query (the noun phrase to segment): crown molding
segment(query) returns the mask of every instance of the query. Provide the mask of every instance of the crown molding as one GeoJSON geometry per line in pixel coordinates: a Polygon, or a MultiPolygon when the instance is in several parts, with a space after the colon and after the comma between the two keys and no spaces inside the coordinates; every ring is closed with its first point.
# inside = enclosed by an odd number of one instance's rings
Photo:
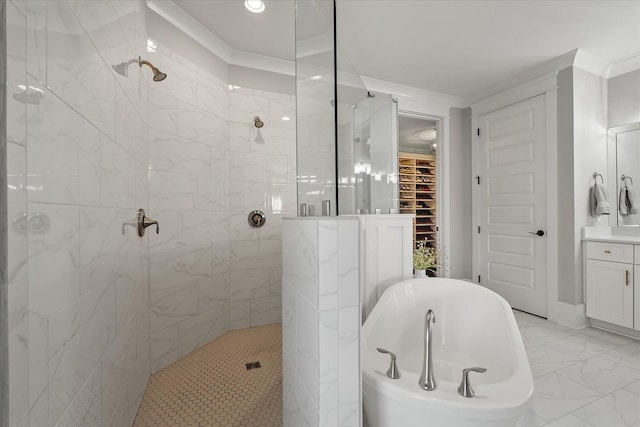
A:
{"type": "Polygon", "coordinates": [[[611,64],[609,68],[607,77],[612,78],[635,70],[640,69],[640,55],[631,57],[621,61],[611,64]]]}
{"type": "Polygon", "coordinates": [[[295,73],[295,63],[290,61],[280,59],[242,51],[233,49],[221,39],[173,2],[170,0],[146,0],[147,7],[172,24],[208,50],[212,53],[220,58],[228,64],[233,65],[257,69],[293,76],[295,73]]]}

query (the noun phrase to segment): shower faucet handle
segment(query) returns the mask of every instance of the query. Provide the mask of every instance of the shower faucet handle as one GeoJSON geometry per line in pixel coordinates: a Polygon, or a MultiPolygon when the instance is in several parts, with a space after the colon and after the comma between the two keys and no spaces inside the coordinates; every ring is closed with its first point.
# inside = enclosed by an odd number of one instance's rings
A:
{"type": "Polygon", "coordinates": [[[396,355],[393,353],[385,349],[379,348],[377,348],[377,351],[384,354],[389,354],[391,357],[391,363],[389,368],[386,373],[387,376],[392,379],[399,379],[400,377],[400,373],[397,367],[396,360],[396,355]]]}
{"type": "Polygon", "coordinates": [[[475,394],[473,390],[469,381],[469,377],[468,376],[469,372],[476,372],[483,373],[487,371],[487,368],[477,367],[471,367],[469,368],[463,369],[463,375],[461,383],[457,390],[460,395],[467,398],[472,398],[475,394]]]}
{"type": "Polygon", "coordinates": [[[139,209],[136,217],[131,220],[127,221],[122,224],[122,235],[124,235],[126,226],[130,226],[135,228],[139,237],[143,237],[145,233],[145,229],[150,226],[155,225],[156,227],[156,233],[159,234],[159,225],[157,221],[146,217],[144,209],[139,209]]]}

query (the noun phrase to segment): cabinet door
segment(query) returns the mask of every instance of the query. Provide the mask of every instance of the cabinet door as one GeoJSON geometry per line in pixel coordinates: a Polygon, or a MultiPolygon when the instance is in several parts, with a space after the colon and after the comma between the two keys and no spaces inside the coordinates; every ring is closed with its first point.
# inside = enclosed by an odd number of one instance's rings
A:
{"type": "MultiPolygon", "coordinates": [[[[634,329],[639,330],[640,332],[640,266],[635,264],[634,269],[634,314],[635,312],[634,321],[634,329]],[[639,278],[636,282],[635,278],[639,278]]],[[[638,248],[638,246],[635,247],[638,248]]]]}
{"type": "Polygon", "coordinates": [[[630,328],[634,327],[633,313],[634,303],[633,286],[634,266],[630,264],[593,260],[587,260],[586,276],[586,296],[587,316],[595,319],[630,328]]]}

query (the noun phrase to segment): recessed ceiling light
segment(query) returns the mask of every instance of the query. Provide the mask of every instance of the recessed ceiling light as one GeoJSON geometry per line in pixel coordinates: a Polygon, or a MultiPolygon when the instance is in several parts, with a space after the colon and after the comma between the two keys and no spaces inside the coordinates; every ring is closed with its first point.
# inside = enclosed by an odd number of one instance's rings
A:
{"type": "Polygon", "coordinates": [[[289,121],[290,119],[291,118],[287,116],[283,116],[282,119],[284,121],[289,121]]]}
{"type": "Polygon", "coordinates": [[[245,6],[248,11],[255,13],[260,13],[264,11],[265,9],[265,5],[263,1],[261,0],[245,0],[245,6]]]}
{"type": "Polygon", "coordinates": [[[321,75],[316,75],[312,76],[308,79],[314,80],[318,80],[322,79],[323,76],[321,75]]]}

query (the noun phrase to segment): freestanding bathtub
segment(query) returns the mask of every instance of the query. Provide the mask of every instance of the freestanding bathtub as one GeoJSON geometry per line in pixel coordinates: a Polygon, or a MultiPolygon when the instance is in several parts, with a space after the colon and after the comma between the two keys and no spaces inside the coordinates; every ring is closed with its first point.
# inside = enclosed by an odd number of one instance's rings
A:
{"type": "Polygon", "coordinates": [[[393,285],[386,290],[364,324],[362,331],[363,395],[365,416],[369,427],[515,427],[523,424],[533,392],[533,381],[524,346],[514,316],[508,303],[496,293],[473,283],[445,278],[408,279],[393,285]],[[425,316],[428,309],[434,310],[436,320],[432,329],[432,353],[437,390],[423,391],[418,384],[423,365],[425,316]],[[483,367],[488,370],[484,373],[470,373],[470,381],[476,397],[466,399],[456,391],[462,379],[462,368],[483,367]],[[396,380],[386,377],[390,356],[377,352],[378,346],[396,354],[400,378],[396,380]]]}

